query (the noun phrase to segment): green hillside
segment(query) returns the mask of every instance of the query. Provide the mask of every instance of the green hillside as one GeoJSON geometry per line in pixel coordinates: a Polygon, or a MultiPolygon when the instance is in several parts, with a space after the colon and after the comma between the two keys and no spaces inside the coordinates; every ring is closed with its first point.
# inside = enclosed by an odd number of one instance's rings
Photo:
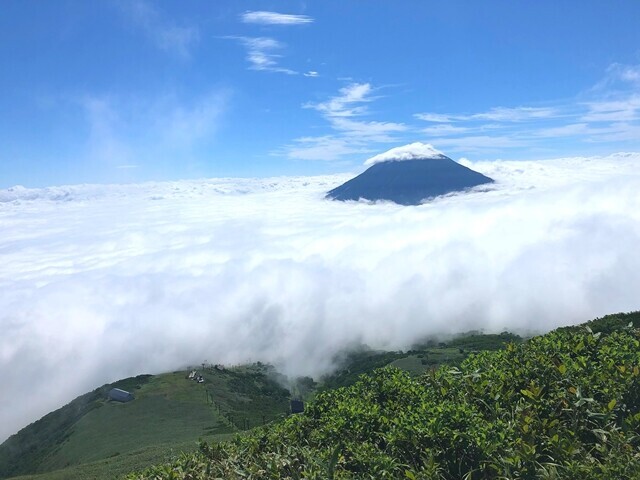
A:
{"type": "MultiPolygon", "coordinates": [[[[198,368],[205,381],[201,384],[185,379],[186,371],[154,376],[142,375],[103,386],[74,400],[67,405],[27,427],[0,446],[0,478],[29,474],[19,478],[46,480],[85,478],[106,479],[145,466],[172,460],[182,452],[194,451],[199,440],[225,440],[234,433],[246,430],[283,417],[288,411],[289,392],[280,385],[285,383],[271,366],[259,363],[229,368],[198,368]],[[136,393],[135,401],[125,404],[105,401],[107,393],[113,386],[136,393]]],[[[504,335],[464,334],[444,343],[427,342],[408,352],[392,352],[376,351],[363,347],[347,352],[335,361],[342,366],[335,372],[316,381],[307,377],[291,382],[292,393],[307,400],[313,398],[318,390],[322,391],[355,383],[362,374],[390,364],[416,375],[432,369],[443,363],[457,365],[471,353],[458,345],[469,347],[469,342],[476,344],[479,337],[483,348],[501,348],[506,341],[504,335]]],[[[511,335],[509,339],[520,339],[511,335]]]]}
{"type": "Polygon", "coordinates": [[[119,470],[125,473],[134,468],[169,459],[180,452],[195,448],[199,439],[223,439],[236,432],[280,418],[287,412],[289,393],[275,381],[269,367],[260,365],[220,370],[210,367],[203,371],[204,384],[187,379],[184,371],[154,376],[144,375],[103,386],[74,400],[63,408],[49,414],[11,437],[0,446],[0,478],[61,470],[55,475],[50,473],[41,478],[104,478],[113,478],[113,472],[119,470]],[[107,392],[114,386],[133,392],[136,400],[123,404],[106,400],[107,392]]]}
{"type": "Polygon", "coordinates": [[[622,461],[610,453],[613,444],[604,447],[593,440],[603,434],[609,443],[615,440],[629,469],[634,467],[640,455],[632,434],[637,434],[637,336],[627,325],[640,327],[640,313],[609,315],[578,327],[567,327],[523,343],[522,338],[506,332],[494,335],[471,332],[442,341],[426,340],[407,352],[375,351],[362,346],[335,359],[341,367],[322,379],[301,378],[290,385],[292,394],[308,401],[306,414],[280,422],[288,411],[289,392],[273,367],[259,363],[231,368],[197,368],[204,380],[203,384],[186,378],[187,370],[155,376],[142,375],[99,387],[20,431],[0,446],[0,477],[25,480],[112,479],[155,465],[168,465],[131,478],[205,478],[197,465],[218,473],[221,478],[327,478],[332,470],[336,478],[456,478],[445,452],[465,440],[479,456],[465,467],[474,471],[468,478],[496,478],[500,468],[511,473],[507,478],[543,478],[540,468],[549,470],[548,479],[567,471],[565,448],[577,462],[575,472],[591,474],[577,458],[585,458],[597,472],[604,455],[593,452],[607,448],[608,463],[622,461]],[[123,404],[106,401],[107,391],[114,386],[135,393],[135,401],[123,404]],[[592,438],[569,435],[566,418],[572,410],[571,425],[590,424],[592,438]],[[221,446],[216,444],[255,427],[259,428],[221,446]],[[405,391],[406,403],[387,403],[405,391]],[[444,439],[436,446],[425,439],[427,434],[444,439]],[[509,459],[491,457],[497,452],[509,452],[509,459]],[[545,401],[557,402],[538,413],[545,401]],[[617,347],[600,350],[608,341],[617,347]],[[551,456],[549,442],[557,444],[551,456]],[[199,453],[198,440],[206,441],[199,453]],[[611,354],[617,348],[622,357],[611,354]],[[564,395],[556,389],[563,385],[564,395]]]}
{"type": "Polygon", "coordinates": [[[177,461],[128,476],[129,480],[191,479],[311,479],[342,478],[468,479],[633,479],[640,478],[640,332],[636,327],[640,314],[605,317],[580,328],[561,329],[500,350],[482,352],[468,357],[458,368],[442,367],[417,378],[390,366],[363,376],[353,385],[319,393],[304,413],[260,429],[228,442],[213,444],[203,443],[198,453],[186,455],[177,461]]]}
{"type": "MultiPolygon", "coordinates": [[[[143,447],[127,453],[123,453],[92,462],[84,463],[40,474],[10,477],[14,480],[98,480],[120,478],[128,473],[153,464],[177,461],[181,454],[195,452],[198,447],[198,443],[192,440],[184,443],[156,444],[147,447],[143,447]]],[[[225,434],[206,437],[217,441],[231,439],[235,434],[225,434]]]]}
{"type": "Polygon", "coordinates": [[[503,332],[499,334],[487,334],[476,332],[467,332],[455,336],[445,341],[437,341],[433,339],[418,343],[410,350],[406,352],[400,351],[393,352],[372,350],[366,347],[355,348],[336,359],[336,363],[340,366],[336,371],[321,378],[319,385],[319,390],[327,390],[351,385],[356,382],[361,375],[387,365],[391,365],[406,371],[413,375],[417,375],[433,369],[442,364],[457,366],[472,353],[477,351],[502,349],[508,343],[520,343],[523,338],[508,332],[503,332]]]}

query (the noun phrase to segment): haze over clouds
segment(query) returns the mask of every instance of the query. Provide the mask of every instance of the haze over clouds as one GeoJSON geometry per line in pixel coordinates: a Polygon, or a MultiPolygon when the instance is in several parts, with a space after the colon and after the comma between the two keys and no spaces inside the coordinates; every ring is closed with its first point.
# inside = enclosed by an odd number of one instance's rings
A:
{"type": "Polygon", "coordinates": [[[350,176],[286,177],[261,180],[223,179],[111,186],[80,186],[0,190],[0,331],[0,383],[0,440],[87,390],[122,377],[167,371],[203,361],[229,363],[256,361],[273,362],[289,374],[317,374],[329,370],[334,353],[358,343],[389,349],[405,348],[421,337],[477,329],[539,331],[617,311],[637,309],[640,286],[640,195],[640,154],[620,154],[608,157],[522,162],[461,162],[497,180],[493,190],[443,198],[418,207],[326,201],[322,195],[350,176]]]}

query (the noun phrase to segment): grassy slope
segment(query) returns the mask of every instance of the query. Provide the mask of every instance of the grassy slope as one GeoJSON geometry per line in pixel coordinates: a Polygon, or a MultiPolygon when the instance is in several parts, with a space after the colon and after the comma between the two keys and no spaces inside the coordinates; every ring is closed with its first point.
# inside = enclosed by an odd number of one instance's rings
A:
{"type": "Polygon", "coordinates": [[[149,375],[140,375],[140,376],[120,381],[113,384],[102,386],[88,393],[78,397],[63,407],[46,415],[41,419],[29,425],[5,441],[0,447],[0,478],[21,473],[28,473],[37,471],[44,459],[54,454],[56,449],[70,436],[75,423],[95,409],[100,407],[109,389],[115,386],[130,391],[135,391],[147,382],[150,377],[149,375]]]}
{"type": "Polygon", "coordinates": [[[137,450],[142,445],[151,445],[176,442],[180,443],[206,436],[213,433],[223,433],[234,431],[206,401],[203,387],[192,381],[185,380],[184,373],[155,376],[137,392],[135,401],[124,404],[112,402],[104,402],[101,407],[91,411],[74,425],[73,432],[57,451],[42,463],[41,470],[46,471],[102,459],[137,450]]]}
{"type": "MultiPolygon", "coordinates": [[[[40,474],[12,477],[12,480],[96,480],[116,478],[129,472],[138,470],[146,465],[174,461],[178,459],[180,452],[193,452],[197,447],[196,442],[190,441],[181,444],[177,443],[154,445],[131,452],[114,456],[100,460],[40,474]]],[[[217,440],[224,440],[232,435],[222,435],[211,438],[217,440]]]]}
{"type": "Polygon", "coordinates": [[[206,383],[200,384],[185,378],[185,371],[155,376],[142,376],[104,386],[78,398],[66,406],[44,417],[12,437],[0,447],[0,477],[11,475],[45,473],[38,479],[77,478],[113,478],[116,472],[127,472],[160,461],[183,450],[193,448],[199,439],[215,440],[234,432],[282,417],[288,409],[288,392],[273,381],[267,367],[257,365],[220,371],[209,368],[205,373],[206,383]],[[136,400],[123,404],[105,401],[106,392],[115,384],[136,393],[136,400]]]}

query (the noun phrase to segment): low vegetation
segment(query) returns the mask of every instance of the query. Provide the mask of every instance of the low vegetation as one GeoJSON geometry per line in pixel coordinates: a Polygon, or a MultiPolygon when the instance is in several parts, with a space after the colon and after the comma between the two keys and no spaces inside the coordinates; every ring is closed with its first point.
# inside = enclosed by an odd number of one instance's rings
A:
{"type": "Polygon", "coordinates": [[[519,343],[523,341],[520,336],[507,332],[503,332],[499,334],[486,334],[474,331],[457,335],[446,341],[431,339],[418,343],[410,351],[377,351],[364,346],[350,351],[335,360],[340,367],[336,371],[323,377],[320,382],[319,390],[323,391],[351,385],[355,383],[362,374],[371,372],[376,369],[384,366],[391,365],[406,371],[413,375],[421,374],[443,364],[451,366],[457,366],[472,353],[479,351],[502,349],[508,343],[519,343]]]}
{"type": "Polygon", "coordinates": [[[0,446],[0,479],[28,473],[19,480],[116,479],[134,470],[128,480],[270,478],[403,478],[407,479],[576,478],[640,478],[639,342],[640,312],[611,315],[526,341],[512,333],[490,334],[471,332],[446,339],[421,341],[408,352],[375,351],[362,346],[337,360],[341,366],[332,374],[316,380],[304,377],[289,383],[270,366],[259,363],[231,368],[208,366],[197,367],[202,383],[187,379],[184,371],[155,376],[143,375],[100,387],[23,429],[0,446]],[[136,400],[127,404],[106,402],[106,392],[113,386],[134,392],[136,400]],[[285,418],[291,396],[306,399],[306,413],[285,418]]]}
{"type": "Polygon", "coordinates": [[[472,354],[457,367],[443,366],[416,378],[392,366],[362,376],[355,384],[319,393],[303,413],[224,443],[202,443],[198,452],[183,455],[179,460],[128,476],[128,480],[197,479],[397,478],[414,479],[519,479],[558,478],[607,479],[640,478],[640,338],[637,313],[630,316],[612,316],[592,322],[589,327],[560,329],[520,344],[510,343],[503,349],[472,354]]]}

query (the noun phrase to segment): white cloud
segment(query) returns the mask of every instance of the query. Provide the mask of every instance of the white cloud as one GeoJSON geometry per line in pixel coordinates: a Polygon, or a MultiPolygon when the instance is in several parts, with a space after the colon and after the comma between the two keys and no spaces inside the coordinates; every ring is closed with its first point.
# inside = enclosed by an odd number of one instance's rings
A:
{"type": "Polygon", "coordinates": [[[587,112],[581,117],[581,121],[588,122],[613,122],[634,121],[640,119],[640,94],[634,94],[624,98],[612,100],[605,99],[605,100],[590,102],[586,104],[587,112]]]}
{"type": "Polygon", "coordinates": [[[87,96],[79,100],[83,109],[89,129],[89,135],[87,141],[87,150],[86,155],[92,162],[110,166],[114,166],[132,161],[133,153],[131,146],[118,134],[118,126],[125,122],[121,114],[115,106],[113,99],[107,96],[101,97],[87,96]]]}
{"type": "Polygon", "coordinates": [[[362,115],[366,113],[366,105],[362,105],[375,100],[371,95],[373,88],[369,83],[353,83],[345,87],[340,88],[339,95],[335,96],[324,102],[304,105],[307,108],[312,108],[320,112],[325,116],[329,118],[342,117],[350,117],[362,115]]]}
{"type": "Polygon", "coordinates": [[[306,77],[318,77],[319,75],[317,71],[309,71],[303,74],[306,77]]]}
{"type": "Polygon", "coordinates": [[[554,127],[544,128],[532,131],[530,135],[548,138],[565,137],[580,135],[583,135],[589,131],[588,123],[578,123],[574,124],[570,124],[554,127]]]}
{"type": "Polygon", "coordinates": [[[614,63],[607,68],[604,78],[591,89],[596,92],[602,92],[606,93],[612,90],[623,90],[629,87],[636,88],[640,86],[640,65],[633,65],[614,63]]]}
{"type": "Polygon", "coordinates": [[[419,142],[413,142],[415,143],[393,148],[385,152],[376,155],[368,159],[364,163],[364,165],[368,166],[387,161],[402,161],[429,158],[447,158],[443,153],[436,149],[430,144],[426,144],[419,142]]]}
{"type": "Polygon", "coordinates": [[[619,68],[618,73],[621,80],[632,83],[636,84],[640,84],[640,65],[617,65],[619,68]]]}
{"type": "Polygon", "coordinates": [[[351,119],[338,117],[331,120],[334,129],[345,132],[345,135],[357,137],[365,141],[386,142],[393,141],[393,138],[388,135],[394,132],[401,132],[407,130],[406,126],[402,124],[393,122],[361,121],[356,121],[351,119]]]}
{"type": "Polygon", "coordinates": [[[132,0],[128,1],[119,1],[115,3],[131,23],[142,30],[147,37],[152,42],[159,48],[173,54],[183,58],[188,58],[193,47],[199,39],[199,32],[197,26],[179,26],[174,24],[160,13],[151,2],[143,0],[132,0]]]}
{"type": "Polygon", "coordinates": [[[266,11],[249,11],[241,14],[241,20],[245,23],[250,23],[266,25],[296,25],[312,23],[313,19],[311,17],[304,15],[285,14],[266,11]]]}
{"type": "Polygon", "coordinates": [[[448,115],[432,113],[418,113],[413,115],[419,119],[429,122],[438,123],[449,123],[454,121],[456,117],[448,115]]]}
{"type": "Polygon", "coordinates": [[[626,141],[632,141],[640,138],[640,126],[629,122],[621,121],[623,122],[610,122],[606,124],[599,124],[593,125],[586,123],[569,124],[558,127],[545,128],[531,131],[530,133],[531,137],[552,138],[579,137],[583,142],[590,143],[600,143],[626,141]]]}
{"type": "Polygon", "coordinates": [[[501,122],[517,122],[545,118],[549,118],[554,116],[558,113],[554,109],[548,108],[522,107],[511,108],[501,107],[495,107],[486,112],[473,114],[467,118],[470,119],[477,119],[501,122]]]}
{"type": "Polygon", "coordinates": [[[203,139],[212,138],[216,132],[220,122],[220,118],[226,107],[229,95],[228,91],[212,91],[196,97],[189,102],[181,102],[173,96],[163,99],[150,109],[150,115],[158,132],[162,132],[162,141],[181,148],[190,147],[195,143],[203,139]]]}
{"type": "Polygon", "coordinates": [[[420,132],[429,135],[429,141],[441,146],[448,146],[454,151],[463,151],[468,154],[474,152],[497,152],[501,149],[520,149],[528,147],[548,148],[541,140],[568,138],[575,144],[610,143],[612,148],[621,148],[615,142],[624,142],[626,147],[638,148],[640,125],[640,65],[625,65],[615,63],[608,68],[602,80],[593,87],[572,99],[554,102],[548,106],[495,107],[483,112],[471,113],[416,113],[413,117],[432,124],[420,132]]]}
{"type": "Polygon", "coordinates": [[[321,113],[336,135],[325,135],[295,139],[294,143],[283,148],[281,153],[290,158],[309,160],[315,159],[322,160],[337,160],[346,155],[351,155],[355,153],[367,153],[371,151],[372,144],[398,141],[393,134],[407,131],[408,127],[402,123],[358,120],[355,118],[368,115],[367,104],[378,98],[373,96],[374,88],[368,83],[352,83],[340,89],[338,94],[324,102],[304,104],[304,108],[314,109],[321,113]],[[323,150],[326,146],[330,147],[323,154],[323,150]]]}
{"type": "Polygon", "coordinates": [[[230,363],[259,360],[277,363],[289,373],[317,373],[331,367],[331,358],[338,350],[358,342],[381,348],[406,348],[419,337],[483,328],[487,331],[545,329],[586,320],[607,313],[637,309],[640,286],[640,195],[640,153],[600,158],[579,158],[534,162],[479,162],[466,164],[498,181],[492,190],[444,198],[423,206],[405,207],[389,204],[346,203],[323,200],[324,193],[346,180],[347,176],[195,181],[105,186],[82,186],[0,190],[3,231],[0,241],[0,367],[3,387],[0,391],[0,439],[76,396],[103,383],[138,373],[167,371],[204,361],[230,363]]]}
{"type": "Polygon", "coordinates": [[[347,155],[362,154],[366,154],[371,152],[371,147],[358,142],[354,142],[352,139],[326,135],[328,136],[310,137],[303,137],[296,139],[294,144],[288,145],[278,152],[274,152],[274,155],[282,154],[291,159],[306,160],[331,161],[332,162],[338,161],[347,155]]]}
{"type": "Polygon", "coordinates": [[[501,107],[495,107],[485,112],[470,114],[449,114],[427,113],[419,113],[414,115],[417,119],[433,123],[450,123],[462,121],[485,120],[496,122],[519,122],[549,118],[557,116],[558,112],[552,108],[530,107],[517,107],[513,108],[501,107]]]}
{"type": "Polygon", "coordinates": [[[458,135],[469,131],[472,129],[469,127],[462,127],[446,123],[440,123],[433,126],[428,127],[421,130],[424,133],[428,135],[437,136],[446,135],[444,136],[453,135],[458,135]]]}
{"type": "Polygon", "coordinates": [[[246,58],[249,63],[252,70],[267,71],[282,73],[293,75],[299,73],[293,70],[279,66],[278,61],[282,56],[274,52],[284,49],[285,45],[277,40],[269,37],[253,37],[231,36],[226,38],[240,41],[247,48],[247,56],[246,58]]]}
{"type": "Polygon", "coordinates": [[[492,151],[496,152],[502,149],[522,147],[527,145],[531,142],[516,136],[486,135],[469,135],[471,136],[431,138],[428,140],[439,147],[446,147],[451,151],[459,152],[457,151],[471,152],[475,153],[480,152],[492,151]]]}

